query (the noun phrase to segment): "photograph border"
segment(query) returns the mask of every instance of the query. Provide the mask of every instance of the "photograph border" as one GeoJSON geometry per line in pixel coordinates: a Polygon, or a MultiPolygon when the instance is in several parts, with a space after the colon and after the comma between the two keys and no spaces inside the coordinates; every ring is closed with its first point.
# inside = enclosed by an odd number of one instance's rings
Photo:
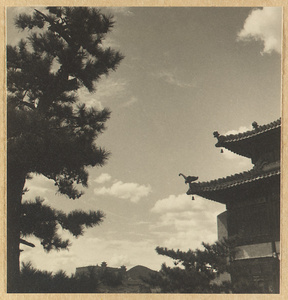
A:
{"type": "Polygon", "coordinates": [[[120,299],[175,299],[179,300],[186,299],[209,299],[212,297],[225,299],[288,299],[288,288],[286,271],[288,268],[287,258],[288,244],[288,205],[286,201],[288,186],[284,184],[288,180],[286,170],[288,154],[287,148],[288,142],[288,118],[287,113],[288,77],[287,46],[288,30],[288,0],[272,0],[268,1],[254,0],[241,1],[233,0],[220,0],[216,1],[212,0],[167,1],[163,0],[147,1],[120,0],[110,1],[105,0],[51,1],[39,0],[23,1],[19,0],[17,1],[1,0],[0,18],[1,22],[0,31],[3,43],[0,52],[2,72],[0,74],[0,79],[2,83],[0,112],[1,116],[1,125],[0,136],[1,142],[0,160],[1,158],[0,166],[1,170],[0,175],[1,206],[0,213],[0,252],[1,256],[0,271],[0,299],[30,299],[34,298],[49,299],[59,298],[64,299],[92,299],[96,298],[101,300],[120,299]],[[282,18],[283,22],[282,59],[282,100],[281,115],[282,121],[281,128],[281,197],[280,201],[281,231],[280,247],[281,251],[280,282],[280,294],[222,294],[224,295],[216,294],[18,294],[6,293],[6,187],[6,94],[6,71],[5,67],[6,61],[6,8],[13,6],[83,6],[106,7],[112,6],[123,7],[155,7],[159,6],[204,7],[274,7],[278,6],[283,8],[283,14],[282,18]]]}

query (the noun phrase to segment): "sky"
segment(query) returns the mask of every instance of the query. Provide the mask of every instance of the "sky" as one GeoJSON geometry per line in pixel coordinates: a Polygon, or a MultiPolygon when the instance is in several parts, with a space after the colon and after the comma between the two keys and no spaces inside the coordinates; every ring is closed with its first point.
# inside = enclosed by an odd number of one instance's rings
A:
{"type": "MultiPolygon", "coordinates": [[[[207,181],[235,174],[252,168],[250,160],[225,150],[223,154],[215,146],[216,140],[213,136],[214,131],[224,134],[241,132],[251,129],[254,121],[261,125],[274,121],[281,116],[281,41],[282,9],[278,8],[162,7],[110,7],[101,9],[105,13],[113,13],[116,24],[103,43],[120,51],[125,57],[117,70],[99,81],[94,95],[81,88],[79,97],[87,105],[99,108],[107,107],[112,111],[111,118],[107,123],[107,130],[98,138],[97,143],[112,153],[105,167],[89,169],[89,183],[81,199],[73,200],[58,194],[53,182],[42,176],[36,175],[25,184],[29,191],[23,198],[27,200],[40,196],[45,199],[44,203],[66,212],[76,209],[104,211],[105,219],[101,225],[86,230],[83,236],[76,238],[66,232],[59,230],[63,237],[68,237],[72,243],[70,250],[45,253],[38,241],[32,237],[26,239],[36,244],[34,249],[22,245],[21,261],[31,261],[34,267],[55,272],[60,269],[70,274],[75,272],[76,267],[101,264],[104,260],[111,267],[143,265],[158,271],[164,261],[171,266],[171,259],[158,255],[154,249],[158,246],[185,251],[201,247],[201,242],[212,243],[217,240],[217,215],[226,210],[224,205],[196,196],[194,201],[186,194],[188,187],[179,173],[200,177],[198,181],[207,181]]],[[[15,7],[7,10],[7,43],[14,45],[25,35],[14,27],[13,18],[20,12],[26,11],[31,12],[32,8],[15,7]]]]}

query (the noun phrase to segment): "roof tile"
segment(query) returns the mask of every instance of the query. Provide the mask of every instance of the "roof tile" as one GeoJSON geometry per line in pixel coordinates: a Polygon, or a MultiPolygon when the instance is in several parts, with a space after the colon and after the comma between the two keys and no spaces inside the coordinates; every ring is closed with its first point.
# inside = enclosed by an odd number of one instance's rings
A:
{"type": "Polygon", "coordinates": [[[187,193],[188,195],[195,194],[196,194],[202,191],[211,191],[222,190],[250,182],[256,181],[264,178],[268,178],[274,176],[280,175],[280,169],[278,169],[271,171],[264,172],[260,172],[254,169],[252,169],[252,170],[244,172],[218,179],[207,182],[191,183],[189,189],[187,193]]]}
{"type": "Polygon", "coordinates": [[[252,137],[271,130],[281,127],[281,118],[279,118],[279,119],[268,124],[260,126],[252,130],[244,132],[245,133],[231,134],[226,136],[222,135],[216,136],[218,140],[218,142],[216,145],[216,146],[221,147],[226,143],[234,142],[252,137]]]}

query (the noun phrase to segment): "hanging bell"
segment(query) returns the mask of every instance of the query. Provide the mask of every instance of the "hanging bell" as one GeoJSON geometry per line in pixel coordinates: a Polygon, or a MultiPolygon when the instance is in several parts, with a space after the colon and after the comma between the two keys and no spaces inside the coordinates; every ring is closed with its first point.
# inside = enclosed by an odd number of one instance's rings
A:
{"type": "Polygon", "coordinates": [[[224,152],[222,148],[220,152],[221,153],[223,153],[224,152]]]}
{"type": "Polygon", "coordinates": [[[194,196],[192,196],[192,200],[195,200],[194,196]]]}

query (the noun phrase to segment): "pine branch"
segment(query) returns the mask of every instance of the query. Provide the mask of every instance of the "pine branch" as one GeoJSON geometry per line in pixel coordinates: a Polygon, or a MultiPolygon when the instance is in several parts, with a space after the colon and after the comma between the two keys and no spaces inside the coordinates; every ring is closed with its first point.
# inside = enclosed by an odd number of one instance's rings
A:
{"type": "Polygon", "coordinates": [[[27,240],[20,239],[20,243],[21,243],[30,247],[34,248],[36,246],[34,244],[26,241],[27,240]]]}
{"type": "MultiPolygon", "coordinates": [[[[65,230],[67,230],[76,237],[83,234],[85,228],[90,228],[100,224],[103,221],[104,215],[101,211],[89,211],[88,213],[81,210],[75,210],[67,214],[66,214],[59,210],[54,209],[44,203],[44,198],[36,197],[35,201],[27,201],[22,204],[22,212],[20,220],[21,230],[21,236],[28,236],[33,235],[38,238],[39,238],[44,249],[48,252],[52,250],[66,249],[71,245],[69,240],[62,240],[60,236],[57,233],[58,224],[65,230]]],[[[33,244],[29,243],[22,239],[19,241],[31,247],[33,244]]]]}

